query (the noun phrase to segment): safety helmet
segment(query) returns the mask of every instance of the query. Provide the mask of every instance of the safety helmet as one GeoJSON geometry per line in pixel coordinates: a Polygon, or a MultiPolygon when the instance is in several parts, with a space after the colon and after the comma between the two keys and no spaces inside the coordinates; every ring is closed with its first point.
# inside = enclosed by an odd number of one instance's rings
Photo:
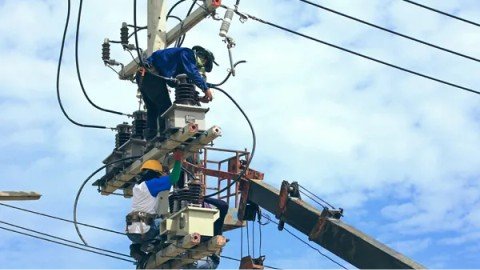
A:
{"type": "Polygon", "coordinates": [[[192,48],[196,55],[197,56],[204,58],[206,61],[205,65],[204,67],[206,72],[210,72],[211,71],[213,67],[213,63],[218,66],[218,63],[215,62],[215,58],[212,52],[202,47],[197,45],[192,48]]]}
{"type": "Polygon", "coordinates": [[[163,168],[159,161],[155,160],[148,160],[144,162],[141,168],[142,172],[144,170],[150,170],[155,171],[162,174],[163,168]]]}

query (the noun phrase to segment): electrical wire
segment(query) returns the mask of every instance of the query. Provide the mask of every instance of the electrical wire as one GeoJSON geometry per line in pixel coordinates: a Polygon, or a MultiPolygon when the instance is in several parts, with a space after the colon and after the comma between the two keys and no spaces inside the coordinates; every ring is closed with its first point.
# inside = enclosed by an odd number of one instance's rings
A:
{"type": "MultiPolygon", "coordinates": [[[[316,195],[304,187],[300,185],[298,186],[305,191],[306,192],[307,192],[317,199],[321,201],[330,207],[334,209],[336,209],[336,207],[335,207],[326,201],[316,195]]],[[[306,194],[301,191],[299,192],[302,192],[305,196],[306,194]]]]}
{"type": "Polygon", "coordinates": [[[185,2],[185,0],[180,0],[176,2],[170,9],[167,13],[167,18],[168,18],[176,7],[183,2],[185,2]]]}
{"type": "MultiPolygon", "coordinates": [[[[208,85],[213,86],[218,87],[222,85],[230,78],[233,73],[233,70],[229,70],[228,74],[227,75],[220,83],[214,84],[210,84],[208,85]]],[[[234,65],[234,69],[235,69],[237,65],[248,62],[244,60],[243,60],[236,62],[234,65]]]]}
{"type": "Polygon", "coordinates": [[[77,122],[70,117],[65,110],[60,96],[60,80],[61,66],[65,44],[66,36],[68,28],[68,26],[70,18],[71,4],[71,0],[68,0],[67,11],[67,15],[65,20],[65,24],[64,31],[62,39],[61,46],[58,63],[57,67],[56,86],[57,101],[64,116],[73,124],[82,127],[86,128],[107,129],[111,129],[113,130],[115,128],[108,128],[105,126],[85,124],[80,124],[82,123],[77,122]]]}
{"type": "MultiPolygon", "coordinates": [[[[337,265],[344,269],[346,269],[348,268],[344,266],[326,254],[322,252],[318,249],[313,246],[286,228],[284,227],[283,231],[284,230],[294,237],[295,238],[300,241],[314,250],[315,250],[321,255],[337,265]]],[[[277,225],[278,225],[278,222],[277,222],[272,219],[267,215],[262,214],[262,216],[271,222],[277,225]]]]}
{"type": "Polygon", "coordinates": [[[83,189],[83,188],[90,179],[97,173],[108,166],[121,162],[134,159],[140,158],[142,156],[133,156],[131,157],[123,158],[109,163],[102,166],[93,172],[82,184],[77,193],[74,204],[73,213],[73,220],[76,231],[79,237],[86,246],[88,246],[87,242],[84,239],[82,235],[78,226],[77,217],[77,208],[80,195],[83,189]]]}
{"type": "Polygon", "coordinates": [[[99,252],[85,248],[79,247],[69,244],[64,243],[46,238],[38,236],[23,232],[11,229],[1,226],[0,225],[0,229],[1,229],[12,232],[42,240],[73,248],[85,251],[112,258],[124,261],[135,263],[135,261],[126,259],[119,257],[99,252]]]}
{"type": "Polygon", "coordinates": [[[79,36],[81,20],[81,16],[83,4],[83,0],[80,0],[78,14],[76,30],[75,45],[75,55],[76,71],[78,80],[81,87],[81,89],[85,97],[90,104],[97,109],[102,111],[114,114],[126,116],[129,116],[129,114],[103,108],[95,104],[90,98],[87,93],[83,84],[83,83],[80,71],[79,58],[79,36]]]}
{"type": "MultiPolygon", "coordinates": [[[[137,52],[140,63],[141,68],[142,67],[144,66],[143,57],[142,53],[140,51],[138,39],[138,35],[137,31],[134,32],[136,50],[137,52]]],[[[138,28],[137,23],[137,0],[134,0],[133,3],[134,7],[133,8],[133,16],[135,30],[136,29],[138,28]]]]}
{"type": "Polygon", "coordinates": [[[403,0],[403,1],[417,6],[434,12],[450,17],[464,22],[472,25],[480,27],[480,24],[454,15],[444,12],[439,10],[416,2],[408,0],[403,0]]]}
{"type": "Polygon", "coordinates": [[[343,47],[339,46],[299,32],[287,28],[273,23],[245,13],[238,13],[258,22],[265,24],[284,31],[294,34],[313,41],[329,46],[348,53],[364,58],[371,61],[391,67],[411,74],[443,84],[466,91],[477,94],[480,94],[480,91],[479,91],[453,83],[443,80],[427,75],[405,68],[374,58],[343,47]]]}
{"type": "Polygon", "coordinates": [[[366,21],[346,14],[332,9],[310,1],[306,0],[298,0],[300,1],[316,7],[324,10],[344,17],[380,30],[408,39],[422,44],[442,51],[458,56],[471,60],[478,62],[480,62],[480,59],[455,51],[433,44],[401,33],[394,31],[372,23],[366,21]]]}
{"type": "MultiPolygon", "coordinates": [[[[50,234],[45,233],[31,229],[3,221],[0,221],[1,224],[3,224],[20,229],[31,232],[41,235],[53,238],[59,240],[78,245],[84,246],[82,243],[55,236],[50,234]]],[[[117,252],[97,247],[89,246],[89,248],[110,253],[117,255],[118,255],[131,258],[131,256],[130,255],[117,252]]]]}
{"type": "MultiPolygon", "coordinates": [[[[2,203],[0,203],[1,206],[3,206],[14,209],[34,214],[62,221],[70,223],[74,223],[76,222],[70,220],[58,217],[43,213],[30,210],[2,203]]],[[[79,222],[77,222],[77,224],[83,226],[104,231],[122,235],[126,235],[125,233],[108,229],[96,226],[83,223],[79,222]]]]}
{"type": "Polygon", "coordinates": [[[225,191],[229,189],[244,176],[250,165],[255,153],[256,147],[256,136],[254,128],[250,120],[246,114],[240,106],[235,100],[234,98],[229,95],[226,91],[218,87],[214,86],[211,87],[221,92],[229,98],[236,106],[243,115],[247,122],[250,128],[252,135],[252,151],[248,160],[247,163],[242,171],[236,179],[232,179],[234,180],[228,185],[222,189],[218,191],[211,194],[204,196],[207,198],[220,194],[225,191]]]}

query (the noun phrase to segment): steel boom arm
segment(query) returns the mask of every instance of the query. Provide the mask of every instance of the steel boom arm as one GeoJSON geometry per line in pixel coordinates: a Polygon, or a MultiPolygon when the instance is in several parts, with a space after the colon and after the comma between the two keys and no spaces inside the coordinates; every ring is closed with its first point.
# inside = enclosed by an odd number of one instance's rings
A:
{"type": "MultiPolygon", "coordinates": [[[[425,267],[419,264],[379,242],[371,237],[335,218],[327,217],[323,212],[316,209],[300,199],[294,198],[287,198],[285,207],[281,219],[283,221],[304,234],[309,236],[310,240],[318,244],[356,267],[363,269],[424,269],[425,267]]],[[[242,180],[242,196],[239,211],[239,219],[243,220],[245,208],[247,202],[253,203],[272,213],[278,213],[279,205],[281,198],[280,191],[260,180],[242,180]]]]}

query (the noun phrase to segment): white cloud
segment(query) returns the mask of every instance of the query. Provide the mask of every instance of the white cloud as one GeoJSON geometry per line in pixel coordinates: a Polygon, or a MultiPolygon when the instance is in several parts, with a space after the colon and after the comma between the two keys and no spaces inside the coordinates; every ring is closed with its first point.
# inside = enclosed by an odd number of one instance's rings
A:
{"type": "MultiPolygon", "coordinates": [[[[252,166],[266,173],[266,181],[276,186],[284,179],[297,181],[336,205],[345,208],[347,216],[374,217],[379,230],[373,233],[386,239],[402,252],[419,254],[433,249],[431,240],[438,234],[459,233],[444,237],[443,244],[474,243],[467,236],[479,228],[479,185],[475,183],[480,172],[478,100],[475,95],[397,71],[251,21],[242,24],[235,18],[230,32],[238,44],[233,50],[235,60],[246,59],[249,63],[238,66],[238,73],[225,86],[250,116],[257,133],[257,152],[252,166]],[[412,234],[419,236],[417,243],[404,239],[412,234]]],[[[0,149],[9,156],[2,157],[1,179],[10,179],[1,189],[35,189],[44,194],[42,200],[28,205],[49,212],[70,216],[74,197],[80,184],[113,149],[113,132],[78,128],[68,123],[59,110],[55,95],[56,64],[67,4],[54,1],[3,1],[0,5],[0,56],[5,64],[0,67],[1,141],[0,149]]],[[[241,1],[241,10],[381,59],[470,87],[479,85],[476,63],[397,38],[300,3],[270,0],[266,1],[241,1]]],[[[131,1],[86,2],[84,6],[79,49],[83,82],[89,95],[97,104],[107,108],[130,112],[136,109],[136,87],[128,82],[119,81],[114,73],[103,67],[100,57],[100,45],[105,37],[117,40],[121,21],[132,21],[131,1]]],[[[480,54],[480,35],[476,28],[432,13],[399,1],[321,1],[327,6],[358,17],[474,56],[480,54]]],[[[72,17],[62,70],[61,93],[66,109],[73,119],[85,123],[113,126],[128,119],[95,111],[84,99],[77,81],[73,56],[76,9],[72,9],[72,17]]],[[[242,116],[226,98],[218,93],[206,120],[222,127],[224,134],[215,146],[242,149],[250,146],[250,133],[242,116]]],[[[88,184],[80,205],[82,220],[121,229],[124,212],[128,210],[128,201],[119,198],[101,197],[88,184]]],[[[225,45],[218,36],[219,22],[207,19],[190,32],[184,45],[202,44],[214,51],[220,65],[209,77],[213,83],[222,80],[229,65],[225,45]]],[[[475,0],[460,3],[431,1],[426,4],[469,18],[477,18],[480,11],[475,0]]],[[[129,241],[88,231],[89,237],[98,242],[126,247],[129,241]]],[[[112,264],[75,253],[74,263],[83,262],[82,267],[112,267],[112,264]]],[[[25,239],[25,245],[7,253],[15,258],[44,244],[25,239]]],[[[52,267],[51,262],[39,255],[24,267],[52,267]]],[[[112,45],[112,59],[129,62],[130,56],[112,45]]],[[[139,1],[139,25],[145,24],[144,1],[139,1]]],[[[2,236],[15,243],[16,237],[2,231],[2,236]]],[[[67,259],[54,266],[72,267],[67,259]]],[[[59,227],[60,232],[67,234],[71,226],[59,227]]],[[[36,224],[48,227],[49,222],[38,220],[36,224]]],[[[144,45],[145,33],[140,31],[140,40],[144,45]]],[[[439,265],[452,267],[452,263],[442,261],[439,265]]],[[[69,249],[56,251],[65,256],[69,249]]],[[[321,265],[311,262],[304,267],[321,265]]],[[[55,247],[41,252],[55,252],[55,247]]],[[[223,1],[230,6],[235,1],[223,1]]]]}

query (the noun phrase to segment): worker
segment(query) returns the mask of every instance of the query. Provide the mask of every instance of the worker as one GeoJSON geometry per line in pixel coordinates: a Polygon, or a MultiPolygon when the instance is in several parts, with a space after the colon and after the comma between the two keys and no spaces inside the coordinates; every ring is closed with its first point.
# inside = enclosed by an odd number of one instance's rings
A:
{"type": "Polygon", "coordinates": [[[130,248],[130,255],[139,262],[147,255],[141,249],[141,245],[155,239],[159,234],[159,230],[161,219],[157,217],[157,196],[160,192],[170,190],[171,186],[177,182],[179,178],[181,167],[180,157],[174,155],[175,161],[171,175],[166,175],[163,171],[162,165],[156,160],[148,160],[143,163],[137,182],[133,187],[132,206],[132,211],[126,216],[127,227],[126,229],[128,238],[132,241],[130,248]]]}
{"type": "Polygon", "coordinates": [[[212,52],[200,46],[195,46],[191,49],[187,48],[169,48],[153,52],[151,56],[146,59],[145,67],[140,69],[136,76],[136,80],[143,98],[147,111],[147,127],[145,133],[145,137],[147,141],[152,139],[156,136],[158,131],[160,131],[160,139],[163,139],[162,133],[165,129],[165,123],[160,117],[172,104],[166,84],[173,87],[172,83],[155,75],[164,77],[173,78],[180,74],[186,74],[193,83],[204,92],[204,96],[199,101],[207,103],[213,100],[212,91],[206,81],[205,72],[211,72],[214,63],[218,65],[212,52]]]}

